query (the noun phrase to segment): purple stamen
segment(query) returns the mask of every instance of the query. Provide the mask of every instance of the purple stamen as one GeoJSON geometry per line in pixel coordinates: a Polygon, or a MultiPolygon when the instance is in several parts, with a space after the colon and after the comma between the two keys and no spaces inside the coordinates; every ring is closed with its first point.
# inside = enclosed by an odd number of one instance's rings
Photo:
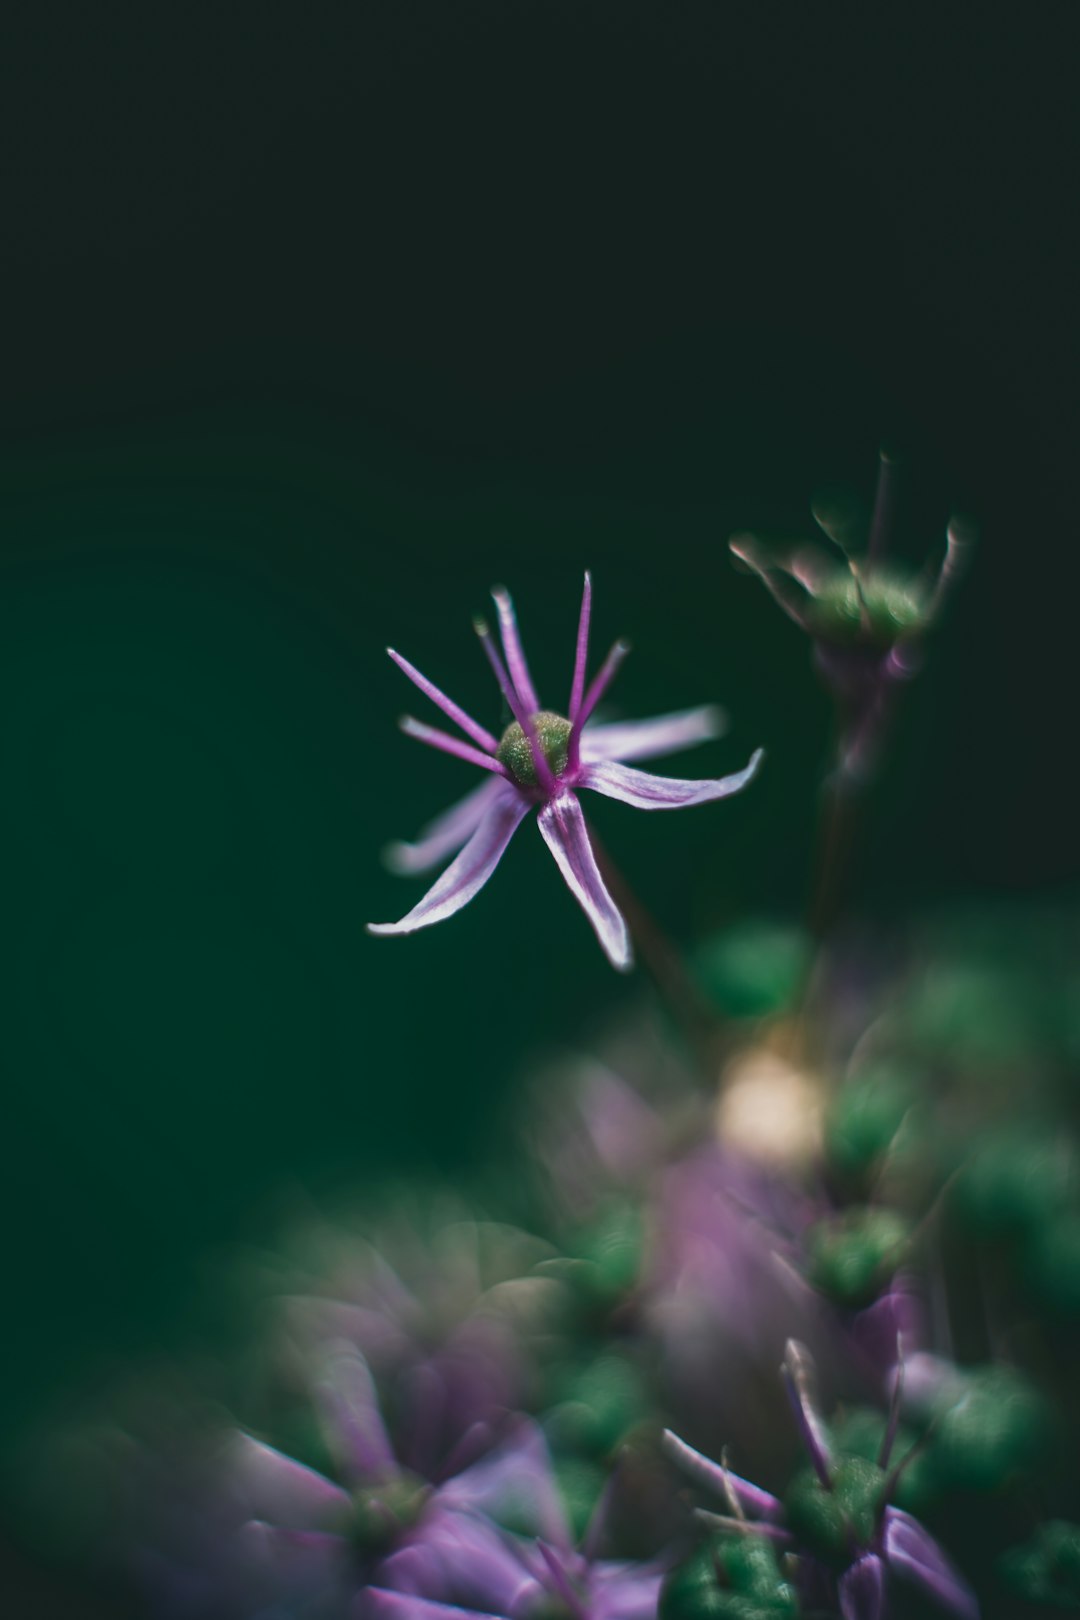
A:
{"type": "Polygon", "coordinates": [[[506,666],[495,644],[486,621],[478,618],[474,622],[474,627],[510,708],[528,740],[539,782],[545,793],[550,793],[554,785],[554,775],[537,737],[531,714],[522,704],[506,666]]]}
{"type": "Polygon", "coordinates": [[[580,744],[582,731],[596,706],[608,688],[630,649],[629,642],[619,640],[613,645],[600,669],[590,685],[576,713],[572,715],[573,727],[568,742],[568,772],[575,772],[580,762],[580,744]]]}
{"type": "Polygon", "coordinates": [[[499,615],[501,637],[507,666],[520,701],[531,715],[541,707],[530,676],[519,634],[512,600],[505,587],[494,587],[491,593],[499,615]]]}
{"type": "Polygon", "coordinates": [[[400,728],[405,734],[453,756],[477,765],[509,780],[511,774],[498,760],[441,730],[429,726],[406,714],[399,720],[400,728]]]}
{"type": "Polygon", "coordinates": [[[438,688],[406,659],[392,648],[387,647],[388,654],[408,678],[456,724],[484,750],[493,754],[499,742],[493,735],[475,721],[458,705],[438,688]]]}
{"type": "Polygon", "coordinates": [[[590,571],[585,571],[584,584],[579,619],[574,668],[568,715],[571,721],[576,721],[584,693],[587,663],[589,634],[591,618],[592,588],[590,571]]]}

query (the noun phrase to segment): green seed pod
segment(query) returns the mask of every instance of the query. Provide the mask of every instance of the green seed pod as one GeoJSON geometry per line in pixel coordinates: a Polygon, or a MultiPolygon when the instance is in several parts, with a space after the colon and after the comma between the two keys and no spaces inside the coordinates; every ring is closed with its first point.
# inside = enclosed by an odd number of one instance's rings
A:
{"type": "Polygon", "coordinates": [[[807,1241],[810,1258],[810,1280],[821,1292],[844,1306],[856,1308],[869,1304],[881,1291],[901,1263],[908,1235],[908,1227],[902,1217],[892,1210],[872,1207],[854,1207],[835,1218],[819,1223],[810,1230],[807,1241]]]}

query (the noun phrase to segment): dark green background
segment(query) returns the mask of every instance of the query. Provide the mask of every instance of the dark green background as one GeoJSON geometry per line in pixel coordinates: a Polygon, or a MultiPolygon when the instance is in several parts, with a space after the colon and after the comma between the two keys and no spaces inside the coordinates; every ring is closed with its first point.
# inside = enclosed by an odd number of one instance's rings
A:
{"type": "Polygon", "coordinates": [[[802,900],[827,712],[799,636],[725,555],[732,528],[808,534],[808,497],[825,482],[871,489],[882,435],[907,450],[902,544],[915,561],[938,546],[954,505],[981,518],[981,550],[899,732],[866,876],[865,905],[883,916],[942,896],[1057,886],[1078,871],[1068,772],[1075,731],[1077,258],[1070,228],[1077,151],[1071,6],[935,13],[932,24],[892,8],[373,0],[346,7],[110,10],[27,7],[4,53],[0,668],[5,1024],[3,1087],[5,1294],[3,1435],[109,1363],[190,1333],[198,1257],[238,1232],[259,1233],[283,1184],[326,1186],[424,1160],[451,1174],[475,1155],[525,1053],[571,1040],[627,989],[612,975],[530,826],[523,829],[488,891],[453,924],[406,941],[373,941],[362,924],[401,915],[421,891],[380,869],[381,843],[408,835],[470,782],[468,770],[400,738],[393,720],[413,699],[381,650],[390,640],[494,725],[494,689],[468,624],[495,579],[514,588],[542,691],[564,702],[582,566],[595,570],[597,637],[636,643],[615,697],[629,715],[718,698],[733,714],[731,738],[683,762],[688,774],[731,770],[763,742],[769,770],[742,800],[668,819],[596,801],[596,826],[649,905],[680,940],[750,911],[796,912],[802,900]]]}

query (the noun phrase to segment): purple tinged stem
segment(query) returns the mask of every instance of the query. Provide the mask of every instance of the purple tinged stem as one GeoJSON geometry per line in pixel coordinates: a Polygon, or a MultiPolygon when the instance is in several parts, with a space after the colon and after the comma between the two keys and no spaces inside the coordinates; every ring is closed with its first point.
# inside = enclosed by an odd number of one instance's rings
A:
{"type": "Polygon", "coordinates": [[[540,709],[539,701],[531,679],[521,641],[512,600],[505,587],[494,587],[491,593],[499,615],[500,631],[506,663],[517,694],[524,708],[531,714],[540,709]]]}
{"type": "Polygon", "coordinates": [[[590,571],[586,570],[578,626],[574,668],[568,714],[571,721],[576,722],[585,688],[592,600],[592,584],[590,571]]]}
{"type": "Polygon", "coordinates": [[[387,653],[408,678],[481,748],[490,753],[494,752],[497,746],[497,739],[483,727],[476,722],[457,704],[445,694],[406,659],[392,648],[387,647],[387,653]]]}
{"type": "Polygon", "coordinates": [[[474,621],[474,627],[510,708],[528,740],[539,782],[545,793],[550,794],[554,786],[554,776],[537,737],[531,713],[523,704],[491,634],[490,628],[484,620],[479,618],[474,621]]]}
{"type": "Polygon", "coordinates": [[[401,717],[399,724],[405,734],[448,754],[474,764],[510,780],[510,773],[499,761],[488,754],[467,744],[436,728],[431,727],[406,714],[401,717]]]}

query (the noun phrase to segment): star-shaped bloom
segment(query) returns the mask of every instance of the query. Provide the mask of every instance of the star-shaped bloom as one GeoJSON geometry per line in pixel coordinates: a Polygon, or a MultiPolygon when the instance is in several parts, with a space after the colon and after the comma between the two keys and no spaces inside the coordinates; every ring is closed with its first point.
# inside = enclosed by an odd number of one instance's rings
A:
{"type": "Polygon", "coordinates": [[[499,739],[478,723],[396,651],[388,649],[393,661],[469,740],[465,741],[406,716],[400,724],[408,735],[482,768],[490,778],[430,824],[416,844],[397,844],[389,852],[390,864],[401,873],[422,872],[453,853],[455,857],[422,900],[397,923],[367,925],[374,935],[408,933],[444,920],[463,908],[489,879],[521,822],[531,811],[564,879],[585,912],[613,966],[624,971],[632,965],[628,928],[601,875],[577,794],[585,788],[645,810],[677,809],[728,797],[742,789],[757,772],[763,753],[758,749],[743,770],[719,779],[689,780],[661,777],[630,767],[624,762],[669,753],[719,735],[721,714],[711,705],[644,721],[590,726],[589,721],[628,651],[628,643],[617,641],[591,682],[586,684],[592,582],[586,573],[567,716],[542,708],[526,663],[511,599],[504,589],[492,591],[499,618],[501,653],[483,620],[475,625],[513,718],[499,739]]]}
{"type": "Polygon", "coordinates": [[[334,1480],[244,1433],[234,1433],[228,1447],[231,1524],[221,1526],[220,1542],[228,1543],[227,1568],[217,1585],[238,1597],[226,1612],[254,1620],[273,1602],[301,1604],[302,1612],[331,1616],[350,1612],[351,1600],[401,1548],[409,1547],[409,1559],[432,1560],[443,1545],[466,1541],[491,1511],[518,1514],[531,1534],[550,1532],[555,1497],[547,1449],[538,1427],[527,1418],[508,1416],[499,1437],[490,1424],[476,1423],[429,1478],[403,1466],[388,1433],[367,1363],[352,1347],[342,1344],[330,1351],[324,1379],[315,1392],[321,1432],[335,1463],[334,1480]]]}

